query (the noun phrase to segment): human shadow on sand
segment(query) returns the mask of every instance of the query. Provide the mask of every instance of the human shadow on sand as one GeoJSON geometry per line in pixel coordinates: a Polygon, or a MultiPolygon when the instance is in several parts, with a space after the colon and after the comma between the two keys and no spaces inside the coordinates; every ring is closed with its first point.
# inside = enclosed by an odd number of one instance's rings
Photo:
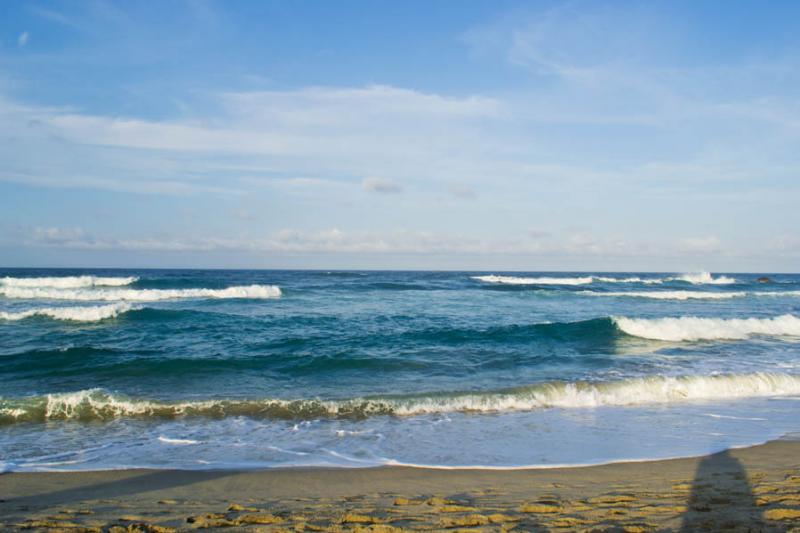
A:
{"type": "Polygon", "coordinates": [[[777,530],[765,522],[761,509],[757,505],[743,465],[726,450],[706,457],[698,464],[686,512],[683,517],[681,532],[711,531],[725,530],[757,532],[777,530]]]}
{"type": "MultiPolygon", "coordinates": [[[[235,471],[220,470],[216,471],[165,471],[146,471],[138,475],[128,476],[115,480],[77,486],[73,488],[42,492],[25,496],[0,499],[0,515],[27,507],[34,508],[45,508],[73,503],[97,500],[108,500],[132,496],[154,491],[158,491],[220,479],[236,473],[235,471]]],[[[5,474],[11,476],[15,474],[5,474]]]]}

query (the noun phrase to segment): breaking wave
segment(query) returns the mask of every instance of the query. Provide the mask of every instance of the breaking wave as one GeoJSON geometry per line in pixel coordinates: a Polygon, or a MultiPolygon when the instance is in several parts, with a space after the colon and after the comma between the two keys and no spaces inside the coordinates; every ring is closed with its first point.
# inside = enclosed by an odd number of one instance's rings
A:
{"type": "Polygon", "coordinates": [[[64,289],[73,288],[81,288],[101,286],[114,287],[129,285],[138,281],[139,277],[101,277],[85,275],[83,276],[45,277],[25,277],[21,278],[15,277],[6,277],[0,278],[0,287],[37,288],[43,287],[64,289]]]}
{"type": "Polygon", "coordinates": [[[754,335],[800,336],[800,318],[787,314],[771,318],[724,319],[717,318],[683,317],[672,318],[642,319],[622,317],[616,317],[612,319],[620,330],[629,335],[647,339],[667,341],[689,341],[727,339],[745,339],[754,335]]]}
{"type": "Polygon", "coordinates": [[[584,291],[581,293],[596,296],[631,297],[643,298],[679,300],[702,299],[726,299],[746,296],[746,292],[726,292],[728,293],[716,292],[684,291],[640,291],[618,292],[606,292],[584,291]]]}
{"type": "Polygon", "coordinates": [[[715,278],[708,272],[701,272],[697,273],[690,273],[668,278],[667,279],[671,281],[682,281],[694,284],[732,284],[737,283],[736,279],[724,276],[720,276],[715,278]]]}
{"type": "Polygon", "coordinates": [[[185,289],[59,289],[35,287],[14,287],[0,286],[0,295],[10,298],[25,299],[38,299],[88,301],[155,301],[172,299],[205,298],[225,299],[230,298],[248,298],[257,299],[276,298],[281,296],[281,291],[278,286],[270,285],[250,285],[248,286],[235,286],[222,289],[207,289],[203,288],[185,289]]]}
{"type": "Polygon", "coordinates": [[[608,283],[633,283],[654,284],[658,284],[663,283],[663,280],[659,278],[644,278],[638,277],[618,278],[598,276],[594,276],[594,280],[601,282],[608,283]]]}
{"type": "Polygon", "coordinates": [[[720,285],[737,283],[736,279],[724,276],[714,277],[707,272],[684,274],[663,278],[626,277],[622,278],[603,276],[557,277],[524,277],[500,275],[488,275],[472,276],[472,279],[488,283],[519,285],[583,285],[597,282],[604,283],[626,283],[659,284],[676,281],[697,284],[715,284],[720,285]]]}
{"type": "Polygon", "coordinates": [[[800,296],[800,291],[763,291],[757,292],[750,293],[756,296],[786,297],[796,297],[800,296]]]}
{"type": "Polygon", "coordinates": [[[594,278],[590,276],[584,277],[565,278],[551,277],[538,277],[534,278],[530,277],[500,276],[496,275],[485,275],[481,276],[474,276],[471,278],[488,283],[496,283],[518,285],[579,285],[592,283],[594,278]]]}
{"type": "Polygon", "coordinates": [[[165,444],[178,445],[192,445],[199,444],[199,441],[191,439],[183,439],[166,437],[162,435],[158,437],[158,441],[159,441],[165,444]]]}
{"type": "Polygon", "coordinates": [[[285,400],[273,399],[251,400],[218,400],[175,402],[162,402],[122,397],[97,389],[15,399],[0,399],[0,423],[41,422],[52,420],[110,420],[120,418],[175,418],[189,416],[199,416],[215,418],[241,416],[263,419],[361,419],[373,416],[408,416],[455,412],[474,413],[534,410],[552,408],[588,408],[604,406],[629,406],[772,396],[800,395],[800,376],[780,373],[753,373],[704,376],[656,376],[607,382],[548,382],[518,388],[478,393],[443,393],[409,396],[359,398],[337,401],[327,401],[315,399],[285,400]]]}
{"type": "Polygon", "coordinates": [[[34,309],[17,312],[6,312],[0,311],[0,320],[15,321],[38,316],[51,318],[57,320],[84,322],[94,322],[116,317],[120,314],[127,312],[134,309],[130,304],[124,303],[117,303],[108,305],[98,306],[54,307],[34,309]]]}

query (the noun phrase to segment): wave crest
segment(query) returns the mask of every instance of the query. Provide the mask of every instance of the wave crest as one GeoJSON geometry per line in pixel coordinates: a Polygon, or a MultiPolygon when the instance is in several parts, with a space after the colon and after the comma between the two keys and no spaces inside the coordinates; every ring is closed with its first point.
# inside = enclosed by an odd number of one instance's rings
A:
{"type": "Polygon", "coordinates": [[[518,285],[579,285],[592,283],[594,278],[590,276],[584,277],[565,278],[551,277],[521,277],[493,275],[484,275],[480,276],[474,276],[471,278],[488,283],[494,283],[518,285]]]}
{"type": "Polygon", "coordinates": [[[659,284],[663,283],[663,279],[657,278],[643,278],[639,277],[617,278],[599,276],[595,276],[594,279],[597,281],[607,283],[632,283],[655,284],[659,284]]]}
{"type": "Polygon", "coordinates": [[[325,401],[316,399],[294,400],[265,399],[261,400],[214,400],[170,403],[119,397],[98,389],[17,399],[0,399],[0,423],[26,422],[56,420],[108,420],[125,417],[172,418],[187,416],[223,417],[238,416],[266,419],[318,419],[322,418],[357,419],[383,415],[404,416],[454,412],[473,413],[532,410],[552,408],[588,408],[604,406],[627,406],[800,394],[800,376],[778,373],[754,373],[705,376],[655,376],[609,382],[549,382],[507,390],[479,393],[445,393],[400,397],[357,398],[338,401],[325,401]]]}
{"type": "Polygon", "coordinates": [[[621,278],[605,276],[555,277],[524,277],[500,275],[488,275],[472,276],[472,279],[488,283],[493,283],[519,285],[583,285],[597,282],[606,283],[620,283],[659,284],[677,281],[695,284],[716,284],[720,285],[737,283],[736,279],[724,276],[714,277],[708,272],[682,274],[664,278],[643,278],[638,276],[621,278]]]}
{"type": "Polygon", "coordinates": [[[689,341],[727,339],[745,339],[754,335],[800,336],[800,318],[787,314],[771,318],[722,319],[718,318],[683,317],[650,319],[641,319],[622,317],[612,317],[613,321],[620,330],[629,335],[649,339],[667,341],[689,341]]]}
{"type": "Polygon", "coordinates": [[[115,287],[129,285],[138,281],[139,277],[100,277],[88,275],[82,276],[44,277],[7,277],[0,278],[0,286],[24,288],[39,288],[43,287],[64,289],[73,288],[81,288],[101,286],[115,287]]]}
{"type": "Polygon", "coordinates": [[[60,307],[33,309],[17,312],[4,312],[0,311],[0,320],[15,321],[37,316],[47,317],[57,320],[85,322],[94,322],[116,317],[120,314],[136,309],[127,303],[118,303],[109,305],[95,306],[60,307]]]}
{"type": "Polygon", "coordinates": [[[667,280],[676,281],[682,281],[694,284],[732,284],[737,283],[736,279],[724,276],[720,276],[715,278],[708,272],[701,272],[697,273],[689,273],[669,278],[667,280]]]}
{"type": "Polygon", "coordinates": [[[38,299],[88,301],[156,301],[172,299],[205,298],[223,299],[236,298],[248,298],[259,299],[276,298],[281,296],[281,291],[278,286],[270,285],[250,285],[248,286],[235,286],[222,289],[207,289],[203,288],[187,289],[58,289],[34,287],[28,288],[0,286],[0,295],[10,298],[23,299],[38,299]]]}
{"type": "Polygon", "coordinates": [[[595,296],[630,297],[658,299],[689,300],[690,299],[726,299],[746,296],[746,292],[729,292],[725,293],[721,292],[683,291],[640,291],[618,292],[606,292],[582,291],[582,294],[587,294],[595,296]]]}

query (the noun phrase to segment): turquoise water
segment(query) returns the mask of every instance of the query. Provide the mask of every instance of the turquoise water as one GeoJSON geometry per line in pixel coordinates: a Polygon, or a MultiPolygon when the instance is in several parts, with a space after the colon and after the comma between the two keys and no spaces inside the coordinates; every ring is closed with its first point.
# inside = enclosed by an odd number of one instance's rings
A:
{"type": "Polygon", "coordinates": [[[0,464],[4,470],[95,469],[130,467],[197,468],[402,464],[509,467],[579,464],[691,455],[759,442],[800,430],[800,275],[775,274],[765,283],[756,281],[763,274],[235,271],[167,270],[18,270],[0,270],[0,464]]]}

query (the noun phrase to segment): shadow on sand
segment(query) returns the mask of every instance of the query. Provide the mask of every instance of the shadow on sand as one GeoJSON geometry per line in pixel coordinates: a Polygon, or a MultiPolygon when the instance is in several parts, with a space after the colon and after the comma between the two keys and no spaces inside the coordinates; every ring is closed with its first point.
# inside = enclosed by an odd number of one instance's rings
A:
{"type": "MultiPolygon", "coordinates": [[[[714,531],[759,532],[785,531],[781,524],[765,521],[762,508],[758,506],[745,469],[740,461],[726,451],[703,458],[698,465],[679,532],[714,531]]],[[[150,471],[117,480],[34,494],[0,501],[0,516],[20,511],[28,507],[41,508],[92,500],[121,498],[147,492],[171,489],[192,484],[218,480],[236,473],[232,471],[150,471]]],[[[523,531],[540,531],[540,525],[527,518],[518,524],[523,531]]]]}
{"type": "Polygon", "coordinates": [[[739,460],[726,451],[705,457],[698,465],[688,503],[688,508],[683,518],[681,532],[712,531],[722,530],[759,532],[764,531],[777,531],[765,522],[761,510],[757,505],[744,468],[739,460]]]}
{"type": "Polygon", "coordinates": [[[237,473],[233,471],[150,471],[138,475],[128,476],[118,480],[75,487],[1,500],[0,515],[2,515],[2,508],[11,509],[18,506],[47,507],[70,504],[90,500],[114,499],[132,496],[151,491],[157,491],[219,479],[237,473]]]}

